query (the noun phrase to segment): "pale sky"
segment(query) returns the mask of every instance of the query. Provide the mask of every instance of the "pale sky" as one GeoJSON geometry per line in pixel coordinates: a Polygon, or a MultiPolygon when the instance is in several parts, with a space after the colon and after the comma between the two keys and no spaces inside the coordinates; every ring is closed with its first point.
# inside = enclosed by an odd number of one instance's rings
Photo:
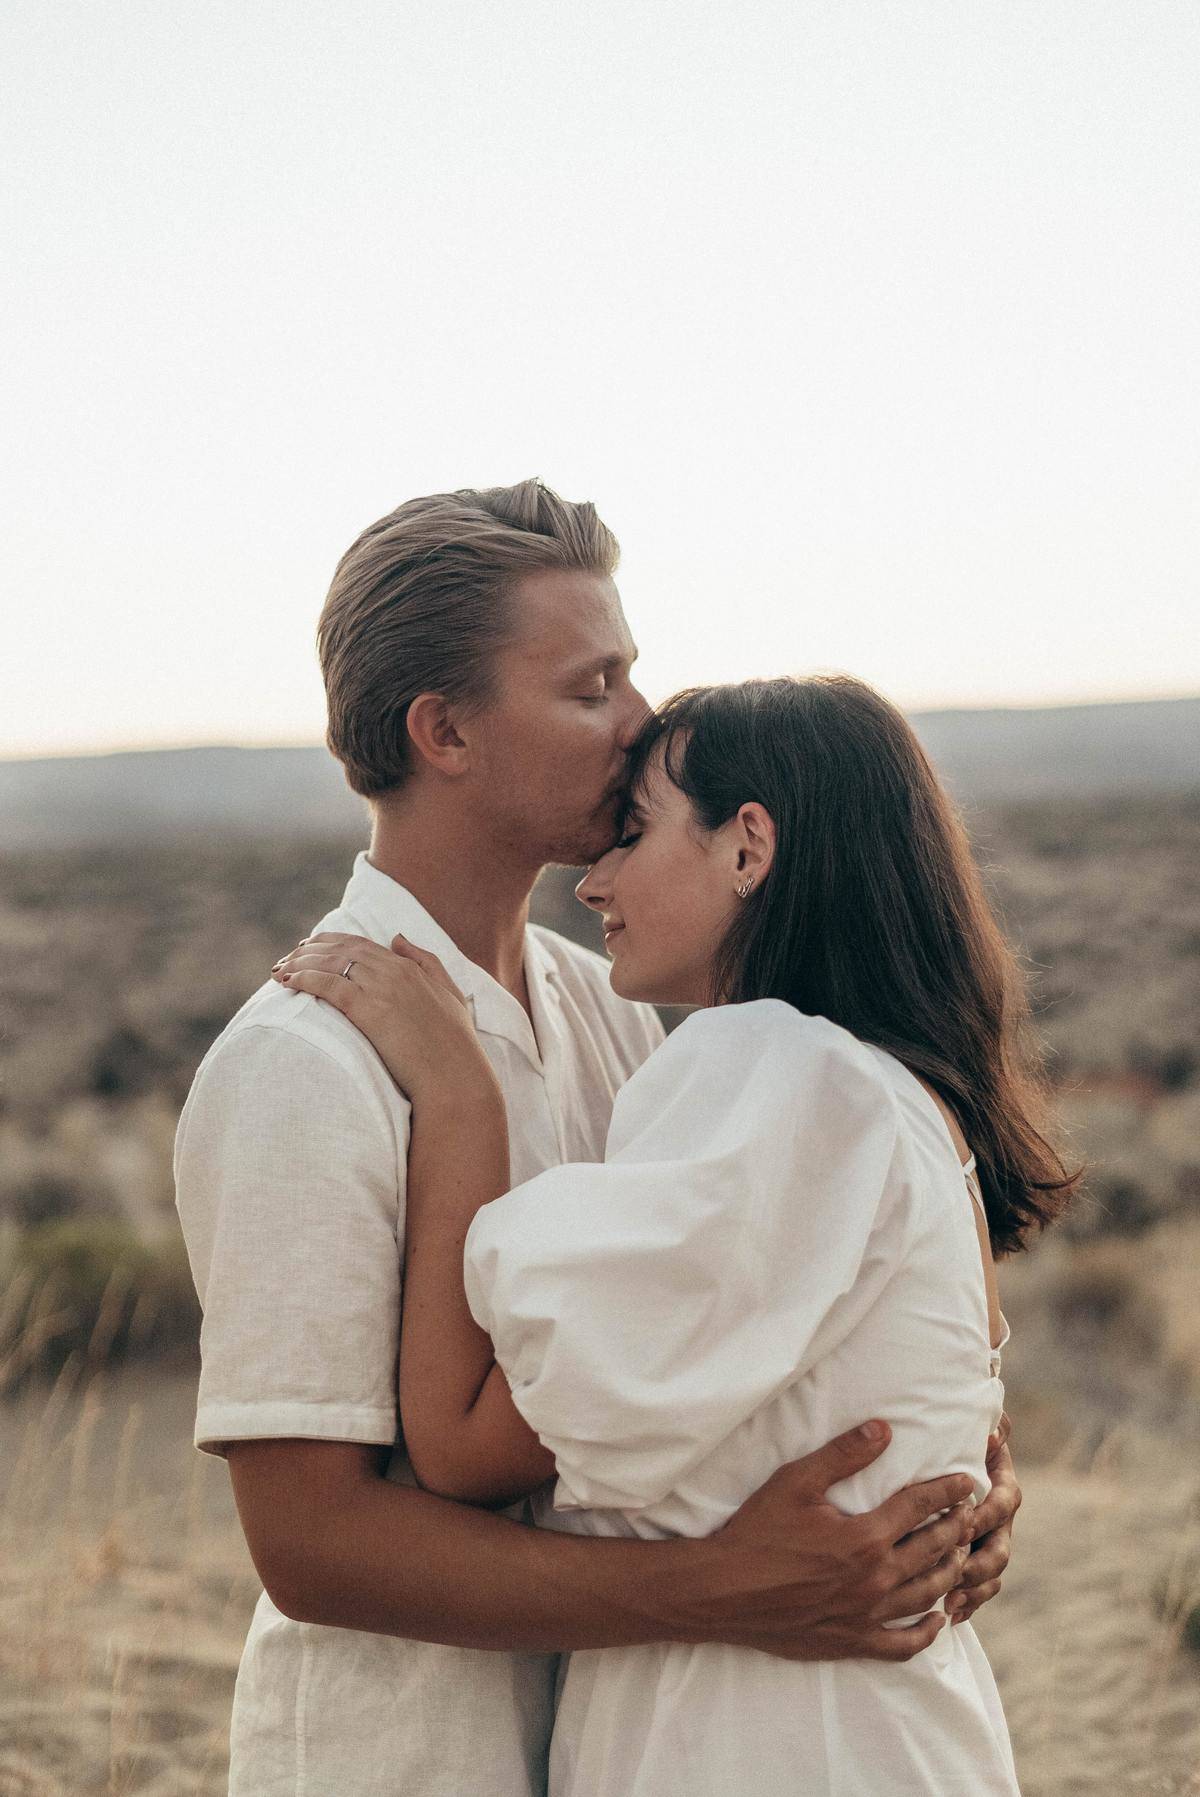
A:
{"type": "Polygon", "coordinates": [[[5,8],[1,25],[4,302],[1,755],[196,742],[317,740],[324,725],[312,630],[336,558],[363,525],[412,494],[540,475],[570,498],[593,498],[624,545],[622,588],[651,698],[695,681],[823,667],[859,672],[909,707],[1155,696],[1199,691],[1200,6],[1193,0],[655,0],[462,0],[454,6],[361,0],[40,0],[5,8]]]}

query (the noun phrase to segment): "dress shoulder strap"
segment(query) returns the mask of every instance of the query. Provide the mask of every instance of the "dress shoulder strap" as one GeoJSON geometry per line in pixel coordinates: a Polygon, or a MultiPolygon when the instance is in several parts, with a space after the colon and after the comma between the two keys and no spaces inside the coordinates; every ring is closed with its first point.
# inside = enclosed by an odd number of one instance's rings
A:
{"type": "Polygon", "coordinates": [[[967,1162],[962,1164],[962,1171],[971,1199],[986,1221],[986,1210],[984,1205],[977,1172],[975,1158],[973,1154],[967,1162]]]}

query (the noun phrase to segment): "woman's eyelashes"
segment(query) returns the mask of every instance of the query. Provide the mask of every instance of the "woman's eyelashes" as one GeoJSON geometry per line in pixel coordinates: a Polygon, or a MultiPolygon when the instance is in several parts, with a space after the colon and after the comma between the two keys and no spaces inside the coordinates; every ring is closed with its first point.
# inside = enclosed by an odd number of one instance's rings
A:
{"type": "Polygon", "coordinates": [[[631,805],[620,820],[618,840],[613,845],[615,849],[626,850],[631,849],[640,839],[645,829],[645,820],[631,805]]]}

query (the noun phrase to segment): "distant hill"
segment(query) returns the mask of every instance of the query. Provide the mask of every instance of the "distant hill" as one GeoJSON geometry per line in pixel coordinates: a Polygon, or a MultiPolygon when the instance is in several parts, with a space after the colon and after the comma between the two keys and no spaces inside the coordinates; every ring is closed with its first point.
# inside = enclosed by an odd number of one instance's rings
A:
{"type": "MultiPolygon", "coordinates": [[[[80,842],[143,840],[180,831],[228,834],[365,833],[365,807],[346,787],[340,770],[322,747],[280,748],[209,747],[85,757],[0,762],[0,846],[11,849],[80,842]]],[[[1200,790],[1200,698],[1030,710],[958,710],[917,714],[911,721],[958,798],[969,805],[1200,790]]]]}

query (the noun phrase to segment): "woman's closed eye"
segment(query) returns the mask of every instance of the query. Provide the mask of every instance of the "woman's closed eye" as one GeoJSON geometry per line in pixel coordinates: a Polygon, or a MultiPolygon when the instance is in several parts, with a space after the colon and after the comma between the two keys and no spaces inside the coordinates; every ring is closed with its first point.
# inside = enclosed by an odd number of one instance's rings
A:
{"type": "Polygon", "coordinates": [[[613,846],[619,850],[629,850],[641,839],[641,830],[629,830],[620,836],[613,846]]]}

